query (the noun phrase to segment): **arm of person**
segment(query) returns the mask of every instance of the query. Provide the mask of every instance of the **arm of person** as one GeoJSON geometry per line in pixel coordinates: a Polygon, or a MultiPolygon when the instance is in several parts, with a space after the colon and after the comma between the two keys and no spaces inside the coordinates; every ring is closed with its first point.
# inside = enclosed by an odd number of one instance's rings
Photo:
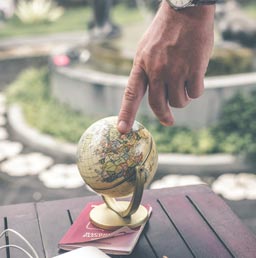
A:
{"type": "Polygon", "coordinates": [[[123,97],[118,119],[118,129],[121,133],[125,133],[129,132],[134,122],[136,114],[142,99],[148,89],[148,100],[151,108],[162,125],[169,126],[173,125],[174,118],[170,107],[176,107],[181,108],[186,106],[191,100],[199,97],[204,92],[204,78],[212,51],[214,39],[214,21],[215,5],[204,5],[186,8],[177,11],[170,7],[166,0],[163,0],[151,24],[139,42],[137,50],[129,78],[123,97]]]}

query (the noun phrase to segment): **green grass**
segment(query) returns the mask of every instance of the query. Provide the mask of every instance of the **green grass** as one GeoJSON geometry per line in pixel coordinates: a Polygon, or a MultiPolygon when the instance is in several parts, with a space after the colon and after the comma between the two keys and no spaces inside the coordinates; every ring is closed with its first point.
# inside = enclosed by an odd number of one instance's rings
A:
{"type": "Polygon", "coordinates": [[[138,9],[132,8],[128,8],[124,5],[122,4],[120,4],[113,8],[112,14],[113,16],[113,21],[121,25],[129,24],[133,24],[139,22],[144,19],[142,15],[138,9]]]}
{"type": "MultiPolygon", "coordinates": [[[[0,38],[37,35],[71,31],[87,31],[87,24],[90,19],[92,15],[92,10],[88,7],[80,7],[78,8],[70,8],[66,9],[64,15],[60,19],[53,23],[41,23],[29,25],[28,24],[24,24],[15,16],[9,20],[7,22],[0,30],[0,38]]],[[[117,5],[113,10],[113,20],[118,24],[122,25],[136,22],[141,21],[142,17],[140,13],[137,9],[128,9],[123,5],[117,5]]]]}
{"type": "Polygon", "coordinates": [[[66,10],[64,14],[60,19],[53,23],[48,23],[28,24],[24,24],[15,16],[6,23],[4,27],[0,31],[0,38],[7,37],[12,37],[30,35],[36,35],[60,32],[77,30],[77,31],[86,29],[86,23],[90,16],[88,8],[71,8],[66,10]]]}
{"type": "Polygon", "coordinates": [[[77,143],[83,132],[95,119],[86,117],[79,113],[72,110],[65,105],[58,103],[50,94],[48,73],[47,69],[38,70],[30,69],[21,74],[18,80],[8,87],[7,93],[8,103],[18,103],[23,109],[26,121],[32,126],[36,128],[43,133],[49,134],[61,140],[77,143]]]}
{"type": "MultiPolygon", "coordinates": [[[[53,23],[44,23],[34,24],[30,25],[24,24],[15,16],[7,21],[7,22],[4,26],[0,28],[0,38],[14,37],[21,36],[29,36],[34,35],[47,34],[70,31],[80,31],[87,30],[87,24],[92,15],[92,11],[90,7],[86,7],[72,8],[66,8],[64,15],[60,19],[53,23]]],[[[118,4],[112,11],[113,21],[121,25],[138,23],[144,19],[142,15],[138,9],[132,9],[128,8],[123,4],[118,4]]],[[[248,14],[252,17],[256,18],[256,2],[251,2],[243,7],[248,14]]]]}
{"type": "Polygon", "coordinates": [[[256,19],[256,2],[252,2],[247,5],[243,7],[243,8],[249,16],[256,19]]]}

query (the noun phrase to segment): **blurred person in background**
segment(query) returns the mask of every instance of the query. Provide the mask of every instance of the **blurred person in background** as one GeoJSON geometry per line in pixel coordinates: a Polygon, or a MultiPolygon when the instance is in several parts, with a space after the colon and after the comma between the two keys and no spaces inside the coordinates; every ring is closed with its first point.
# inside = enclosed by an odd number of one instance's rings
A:
{"type": "Polygon", "coordinates": [[[112,6],[112,0],[93,0],[92,3],[93,13],[93,17],[91,21],[90,21],[88,25],[90,32],[91,38],[94,39],[102,39],[118,37],[120,34],[120,28],[115,24],[111,21],[110,14],[110,10],[112,6]]]}

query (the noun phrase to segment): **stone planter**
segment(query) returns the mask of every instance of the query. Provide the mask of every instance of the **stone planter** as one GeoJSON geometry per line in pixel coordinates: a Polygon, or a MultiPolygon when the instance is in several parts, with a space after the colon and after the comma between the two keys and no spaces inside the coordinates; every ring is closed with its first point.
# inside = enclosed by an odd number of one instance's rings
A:
{"type": "MultiPolygon", "coordinates": [[[[75,110],[83,112],[86,115],[101,116],[118,115],[122,97],[128,78],[127,76],[122,76],[86,69],[73,69],[69,67],[60,67],[53,69],[51,76],[51,81],[52,93],[60,102],[65,103],[75,110]]],[[[217,121],[223,104],[238,91],[250,91],[256,88],[256,73],[250,73],[246,74],[241,74],[222,76],[209,77],[205,79],[205,94],[198,99],[194,100],[186,107],[182,109],[173,109],[176,125],[183,125],[192,128],[202,128],[211,125],[217,121]]],[[[137,115],[148,115],[153,117],[152,112],[147,102],[147,97],[144,97],[137,115]]]]}
{"type": "MultiPolygon", "coordinates": [[[[158,175],[168,174],[201,175],[218,176],[225,173],[235,173],[251,171],[254,168],[248,163],[247,163],[240,157],[228,154],[199,155],[201,156],[182,154],[173,154],[175,153],[163,154],[159,153],[158,175]]],[[[24,120],[22,111],[19,106],[11,106],[8,110],[8,119],[10,127],[16,138],[17,139],[36,150],[49,155],[60,161],[76,162],[76,145],[59,141],[52,137],[51,136],[42,134],[35,129],[28,126],[25,120],[24,120]]]]}

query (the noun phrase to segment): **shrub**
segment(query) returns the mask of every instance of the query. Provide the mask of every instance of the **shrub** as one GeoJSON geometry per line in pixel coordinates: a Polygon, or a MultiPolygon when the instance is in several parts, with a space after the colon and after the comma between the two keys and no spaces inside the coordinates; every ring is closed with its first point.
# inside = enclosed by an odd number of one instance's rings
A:
{"type": "MultiPolygon", "coordinates": [[[[256,91],[251,93],[238,93],[231,98],[224,106],[218,124],[213,127],[199,130],[190,130],[189,128],[176,126],[168,127],[162,126],[156,119],[143,116],[137,119],[153,134],[159,152],[201,154],[218,153],[222,152],[229,153],[242,154],[252,161],[256,154],[256,91]]],[[[41,131],[63,140],[77,143],[80,137],[86,128],[100,117],[90,118],[72,110],[67,106],[59,103],[51,96],[50,91],[48,73],[47,69],[36,70],[30,69],[25,72],[11,85],[7,88],[7,100],[11,103],[18,103],[22,106],[26,119],[30,125],[37,128],[41,131]]]]}
{"type": "Polygon", "coordinates": [[[30,1],[26,0],[20,0],[18,3],[17,7],[16,14],[23,23],[29,24],[45,22],[53,22],[60,18],[63,14],[64,10],[62,7],[58,7],[52,0],[34,0],[30,1]]]}
{"type": "Polygon", "coordinates": [[[48,73],[47,69],[38,70],[34,69],[30,69],[22,73],[19,77],[7,90],[7,98],[10,103],[16,103],[20,104],[24,112],[25,118],[30,125],[38,129],[42,132],[66,141],[74,142],[77,143],[83,132],[94,120],[72,110],[65,105],[58,103],[55,99],[51,97],[50,93],[48,73]]]}
{"type": "Polygon", "coordinates": [[[208,76],[221,75],[240,73],[249,72],[253,70],[253,52],[250,50],[246,48],[241,48],[235,47],[237,48],[223,47],[215,47],[212,58],[211,59],[208,67],[207,74],[208,76]]]}
{"type": "Polygon", "coordinates": [[[237,153],[241,153],[248,157],[250,160],[255,159],[256,151],[256,119],[255,121],[256,113],[256,91],[249,93],[244,93],[240,92],[230,99],[223,108],[222,114],[219,121],[218,125],[212,129],[218,140],[218,147],[221,151],[228,152],[237,153]]]}
{"type": "Polygon", "coordinates": [[[169,127],[165,127],[159,124],[159,122],[155,119],[150,119],[144,116],[139,118],[139,119],[144,125],[152,134],[157,146],[159,152],[179,153],[202,154],[213,153],[218,151],[216,146],[216,142],[213,133],[209,129],[193,130],[186,127],[176,126],[169,127]]]}

